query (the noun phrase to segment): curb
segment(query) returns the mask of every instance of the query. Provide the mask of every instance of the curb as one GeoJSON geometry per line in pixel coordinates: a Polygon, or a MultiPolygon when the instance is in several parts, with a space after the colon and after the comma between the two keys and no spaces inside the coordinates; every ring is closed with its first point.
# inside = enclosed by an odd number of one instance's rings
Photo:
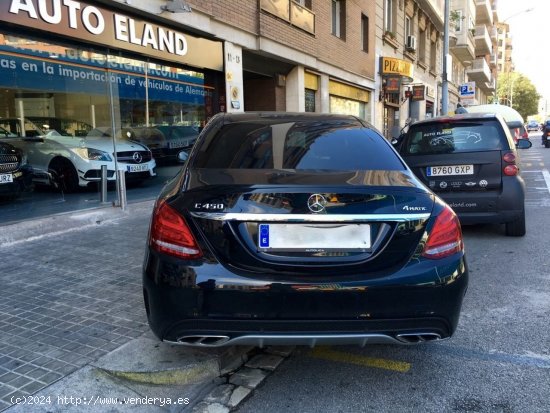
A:
{"type": "Polygon", "coordinates": [[[248,353],[253,347],[244,346],[215,349],[199,349],[161,342],[154,338],[149,338],[150,334],[146,332],[146,335],[129,342],[92,363],[91,366],[105,372],[110,376],[138,383],[160,385],[185,385],[213,379],[221,376],[239,367],[248,360],[248,353]]]}
{"type": "Polygon", "coordinates": [[[0,234],[0,247],[9,246],[24,242],[84,229],[100,225],[133,215],[141,214],[146,215],[151,213],[155,200],[149,200],[130,204],[125,211],[118,207],[91,208],[91,209],[72,211],[40,218],[3,225],[0,234]]]}

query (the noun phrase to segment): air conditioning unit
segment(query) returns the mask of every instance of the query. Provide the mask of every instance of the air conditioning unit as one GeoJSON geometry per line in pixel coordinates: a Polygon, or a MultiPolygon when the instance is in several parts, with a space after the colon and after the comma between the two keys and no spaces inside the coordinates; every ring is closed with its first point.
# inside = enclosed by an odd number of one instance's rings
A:
{"type": "Polygon", "coordinates": [[[410,51],[416,51],[417,47],[417,41],[416,36],[415,36],[409,35],[411,36],[407,36],[406,45],[406,49],[410,51]]]}

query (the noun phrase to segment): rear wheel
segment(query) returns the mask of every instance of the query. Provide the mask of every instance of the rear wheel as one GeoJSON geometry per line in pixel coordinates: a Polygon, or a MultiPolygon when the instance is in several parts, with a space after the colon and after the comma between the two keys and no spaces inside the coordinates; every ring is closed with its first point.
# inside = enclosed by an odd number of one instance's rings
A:
{"type": "Polygon", "coordinates": [[[524,209],[520,215],[515,221],[509,222],[505,224],[506,229],[505,230],[507,236],[517,236],[515,237],[523,236],[526,234],[525,211],[524,209]]]}
{"type": "Polygon", "coordinates": [[[550,148],[550,139],[547,138],[546,142],[545,143],[545,148],[550,148]]]}
{"type": "Polygon", "coordinates": [[[51,163],[50,170],[54,183],[60,189],[65,192],[74,192],[78,189],[79,185],[79,181],[77,172],[71,162],[65,159],[58,159],[51,163]]]}

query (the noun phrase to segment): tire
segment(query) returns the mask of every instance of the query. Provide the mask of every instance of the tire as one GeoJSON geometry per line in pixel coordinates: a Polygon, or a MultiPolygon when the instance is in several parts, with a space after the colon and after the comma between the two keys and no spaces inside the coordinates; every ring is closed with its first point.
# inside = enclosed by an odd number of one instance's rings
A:
{"type": "Polygon", "coordinates": [[[520,215],[515,221],[509,222],[505,224],[505,228],[506,236],[512,236],[517,237],[524,236],[526,233],[525,210],[523,210],[520,215]]]}
{"type": "Polygon", "coordinates": [[[545,148],[550,148],[550,141],[548,138],[545,143],[545,148]]]}
{"type": "Polygon", "coordinates": [[[62,159],[58,159],[53,162],[50,167],[50,172],[52,175],[54,183],[58,189],[64,192],[69,193],[77,191],[79,187],[79,182],[78,175],[76,170],[70,161],[62,159]]]}

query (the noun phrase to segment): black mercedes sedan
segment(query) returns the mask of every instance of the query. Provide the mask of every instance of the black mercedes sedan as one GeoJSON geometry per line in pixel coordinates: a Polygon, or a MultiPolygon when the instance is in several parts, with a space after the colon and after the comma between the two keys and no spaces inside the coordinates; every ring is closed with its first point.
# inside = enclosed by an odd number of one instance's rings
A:
{"type": "Polygon", "coordinates": [[[8,131],[0,127],[0,202],[16,199],[22,191],[30,190],[32,187],[32,179],[33,169],[27,162],[26,154],[20,149],[2,140],[3,137],[13,137],[8,131]]]}
{"type": "Polygon", "coordinates": [[[456,328],[468,277],[460,224],[452,209],[419,181],[384,137],[371,125],[353,116],[339,115],[270,112],[261,113],[217,114],[207,125],[200,135],[180,173],[162,189],[153,211],[143,269],[143,289],[146,312],[151,329],[161,340],[193,346],[256,345],[296,345],[398,343],[409,344],[451,337],[456,328]]]}

